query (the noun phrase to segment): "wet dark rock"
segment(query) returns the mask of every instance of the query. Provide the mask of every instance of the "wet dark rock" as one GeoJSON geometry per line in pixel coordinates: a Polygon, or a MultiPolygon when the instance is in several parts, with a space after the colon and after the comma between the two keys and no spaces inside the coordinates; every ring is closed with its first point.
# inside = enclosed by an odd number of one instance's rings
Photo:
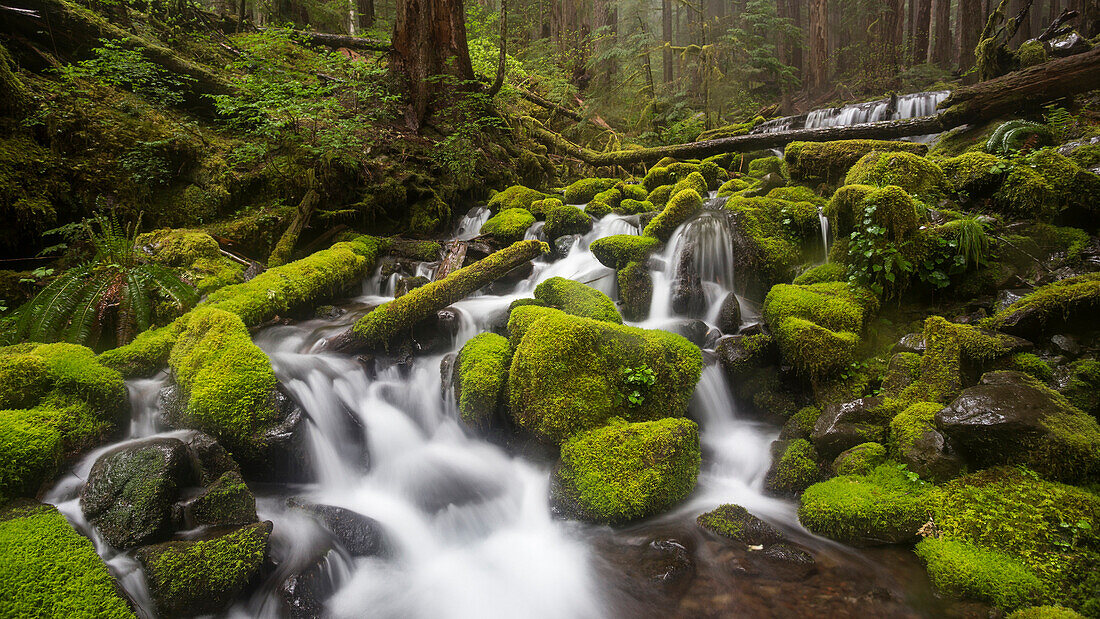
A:
{"type": "Polygon", "coordinates": [[[306,433],[307,417],[301,409],[280,387],[274,394],[275,406],[280,422],[263,433],[257,442],[260,446],[259,450],[252,452],[242,451],[236,455],[242,475],[248,480],[282,482],[306,482],[312,480],[312,471],[306,433]]]}
{"type": "Polygon", "coordinates": [[[330,305],[322,305],[314,309],[314,318],[325,320],[333,320],[347,313],[345,309],[330,305]]]}
{"type": "Polygon", "coordinates": [[[964,460],[949,447],[942,432],[931,428],[926,428],[914,441],[898,450],[898,460],[924,479],[936,482],[946,481],[957,476],[960,472],[964,465],[964,460]]]}
{"type": "Polygon", "coordinates": [[[696,570],[694,557],[688,547],[678,539],[666,538],[657,538],[638,544],[615,544],[604,552],[604,556],[610,563],[615,575],[627,579],[628,587],[637,596],[645,598],[665,598],[678,599],[686,592],[695,576],[696,570]]]}
{"type": "Polygon", "coordinates": [[[743,325],[739,330],[739,334],[747,336],[752,335],[760,335],[766,333],[766,328],[764,322],[754,322],[743,325]]]}
{"type": "Polygon", "coordinates": [[[713,350],[717,344],[719,340],[723,337],[723,333],[717,328],[708,329],[703,347],[705,350],[713,350]]]}
{"type": "Polygon", "coordinates": [[[1081,347],[1077,338],[1071,335],[1065,334],[1059,334],[1051,337],[1051,343],[1052,349],[1056,352],[1070,357],[1074,357],[1080,354],[1081,347]]]}
{"type": "Polygon", "coordinates": [[[771,339],[761,340],[758,336],[738,335],[724,336],[718,341],[715,351],[721,361],[726,372],[733,380],[741,379],[749,375],[752,370],[776,364],[778,360],[778,348],[771,339]]]}
{"type": "Polygon", "coordinates": [[[682,336],[693,344],[701,348],[706,344],[709,328],[705,322],[700,320],[682,320],[668,326],[667,330],[682,336]]]}
{"type": "Polygon", "coordinates": [[[893,348],[893,353],[911,353],[922,354],[926,349],[923,333],[911,333],[904,336],[897,342],[893,348]]]}
{"type": "Polygon", "coordinates": [[[180,503],[176,508],[174,518],[177,529],[190,529],[198,527],[221,527],[247,525],[258,521],[254,497],[238,472],[231,470],[204,489],[196,496],[180,503]]]}
{"type": "Polygon", "coordinates": [[[952,445],[959,449],[971,464],[982,467],[1004,464],[1027,464],[1041,473],[1058,478],[1070,478],[1086,474],[1100,463],[1100,442],[1094,420],[1073,407],[1059,395],[1025,374],[1012,371],[996,371],[983,374],[979,384],[963,390],[955,400],[936,415],[936,422],[952,445]]]}
{"type": "Polygon", "coordinates": [[[779,543],[768,546],[760,553],[756,564],[760,570],[759,576],[775,580],[792,581],[802,581],[814,574],[817,570],[815,559],[810,553],[788,544],[779,543]]]}
{"type": "Polygon", "coordinates": [[[187,443],[187,449],[191,459],[193,468],[197,473],[199,485],[205,486],[213,483],[225,474],[231,472],[239,472],[238,466],[229,453],[212,437],[204,433],[197,433],[187,443]]]}
{"type": "Polygon", "coordinates": [[[914,353],[898,352],[891,356],[882,385],[882,391],[885,395],[892,396],[900,393],[920,377],[920,357],[914,353]]]}
{"type": "Polygon", "coordinates": [[[577,240],[581,238],[581,235],[577,234],[566,234],[568,235],[559,236],[554,242],[554,255],[558,258],[563,258],[567,256],[577,240]]]}
{"type": "Polygon", "coordinates": [[[736,333],[739,329],[742,323],[742,316],[740,304],[735,293],[730,292],[723,301],[719,310],[717,326],[723,333],[736,333]]]}
{"type": "Polygon", "coordinates": [[[449,391],[454,388],[456,376],[456,364],[458,357],[458,353],[452,352],[445,355],[440,362],[441,392],[441,397],[446,397],[449,391]]]}
{"type": "Polygon", "coordinates": [[[341,584],[336,572],[331,565],[337,558],[335,550],[329,550],[317,561],[298,573],[292,575],[279,585],[278,591],[287,612],[292,619],[310,619],[324,615],[325,601],[333,595],[341,584]]]}
{"type": "Polygon", "coordinates": [[[771,525],[751,514],[742,506],[731,504],[724,504],[713,510],[698,516],[697,521],[699,526],[720,536],[751,546],[766,546],[784,541],[785,537],[780,531],[771,525]]]}
{"type": "Polygon", "coordinates": [[[427,277],[421,276],[414,276],[399,279],[395,286],[394,296],[397,298],[403,296],[412,290],[423,286],[431,282],[427,277]]]}
{"type": "Polygon", "coordinates": [[[306,511],[317,517],[338,543],[352,555],[361,557],[382,555],[386,553],[386,544],[382,525],[374,519],[345,508],[329,505],[308,502],[300,499],[292,498],[287,503],[292,507],[306,511]]]}
{"type": "Polygon", "coordinates": [[[693,317],[700,317],[706,312],[706,299],[701,280],[695,265],[694,252],[694,247],[689,245],[682,254],[676,269],[676,277],[672,283],[671,304],[674,312],[681,315],[693,317]]]}
{"type": "Polygon", "coordinates": [[[815,425],[811,440],[822,457],[832,460],[843,451],[860,444],[868,442],[884,442],[886,435],[886,425],[890,420],[884,416],[882,397],[867,397],[844,403],[829,405],[822,412],[815,425]]]}
{"type": "Polygon", "coordinates": [[[184,442],[173,438],[157,438],[118,448],[101,456],[92,467],[80,498],[82,511],[109,544],[117,548],[124,549],[167,539],[171,532],[172,505],[180,489],[191,481],[190,460],[184,442]]]}
{"type": "Polygon", "coordinates": [[[1005,289],[998,291],[994,308],[998,311],[1005,309],[1017,301],[1031,293],[1034,290],[1023,288],[1005,289]]]}

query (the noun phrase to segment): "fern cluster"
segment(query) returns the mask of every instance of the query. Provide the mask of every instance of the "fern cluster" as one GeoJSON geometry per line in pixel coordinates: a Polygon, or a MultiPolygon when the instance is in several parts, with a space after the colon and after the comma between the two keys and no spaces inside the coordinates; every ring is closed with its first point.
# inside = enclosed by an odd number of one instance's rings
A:
{"type": "Polygon", "coordinates": [[[1024,120],[1012,120],[999,125],[987,142],[985,148],[986,152],[998,155],[1005,155],[1024,150],[1033,150],[1039,147],[1050,145],[1054,140],[1054,132],[1046,125],[1024,120]]]}
{"type": "Polygon", "coordinates": [[[19,309],[14,334],[16,339],[43,342],[63,341],[94,346],[105,332],[113,332],[116,343],[123,344],[153,325],[154,302],[164,299],[180,310],[189,307],[197,301],[198,295],[194,288],[168,267],[143,260],[134,247],[139,226],[136,222],[127,230],[112,217],[100,215],[84,222],[85,233],[94,250],[91,260],[61,274],[31,300],[19,309]]]}

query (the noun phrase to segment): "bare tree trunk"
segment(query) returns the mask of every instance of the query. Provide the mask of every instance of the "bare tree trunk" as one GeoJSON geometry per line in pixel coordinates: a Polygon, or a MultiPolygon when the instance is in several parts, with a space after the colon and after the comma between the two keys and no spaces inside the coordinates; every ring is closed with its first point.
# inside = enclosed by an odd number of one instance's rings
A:
{"type": "Polygon", "coordinates": [[[500,90],[503,84],[506,70],[507,48],[507,19],[508,15],[507,4],[507,0],[501,0],[501,9],[500,24],[498,65],[496,75],[493,83],[487,93],[490,98],[496,95],[500,90]]]}
{"type": "Polygon", "coordinates": [[[357,0],[358,10],[358,23],[360,30],[365,30],[373,27],[375,20],[375,11],[374,0],[357,0]]]}
{"type": "Polygon", "coordinates": [[[934,16],[934,39],[931,60],[942,67],[948,67],[951,62],[951,55],[952,45],[950,17],[951,0],[934,0],[933,8],[934,16]]]}
{"type": "Polygon", "coordinates": [[[980,32],[985,18],[981,0],[959,0],[957,6],[957,46],[958,68],[962,71],[968,71],[974,64],[975,58],[974,54],[980,32]]]}
{"type": "Polygon", "coordinates": [[[673,35],[672,22],[672,0],[662,0],[662,39],[664,46],[662,52],[663,82],[669,85],[673,80],[673,52],[671,48],[673,35]]]}
{"type": "Polygon", "coordinates": [[[912,0],[916,5],[916,9],[914,33],[913,60],[914,64],[922,64],[928,61],[928,50],[930,38],[931,12],[931,0],[912,0]]]}
{"type": "Polygon", "coordinates": [[[828,66],[828,0],[811,0],[809,17],[808,38],[809,57],[806,86],[811,94],[821,93],[826,88],[828,66]]]}
{"type": "Polygon", "coordinates": [[[433,97],[445,90],[451,90],[464,84],[449,84],[436,76],[447,76],[462,82],[473,82],[474,76],[467,44],[463,0],[397,0],[396,15],[392,40],[393,50],[390,56],[391,68],[406,79],[410,103],[406,112],[406,122],[410,128],[418,131],[429,112],[433,97]]]}

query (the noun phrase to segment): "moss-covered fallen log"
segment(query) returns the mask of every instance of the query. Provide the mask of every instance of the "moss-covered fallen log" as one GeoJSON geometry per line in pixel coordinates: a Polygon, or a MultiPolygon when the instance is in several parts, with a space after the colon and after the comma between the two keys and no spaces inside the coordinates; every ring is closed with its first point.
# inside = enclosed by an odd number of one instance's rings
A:
{"type": "MultiPolygon", "coordinates": [[[[279,315],[339,294],[350,284],[364,276],[375,264],[379,254],[386,248],[387,240],[368,236],[362,236],[353,240],[339,243],[299,260],[268,270],[247,282],[222,288],[208,296],[197,309],[211,307],[237,314],[247,327],[254,327],[279,315]]],[[[121,372],[126,376],[146,375],[165,365],[186,320],[185,316],[167,326],[142,333],[129,344],[103,353],[98,357],[102,363],[121,372]]]]}
{"type": "Polygon", "coordinates": [[[304,31],[292,31],[294,37],[316,46],[372,51],[387,52],[391,50],[392,46],[389,41],[356,36],[343,35],[327,33],[304,31]]]}
{"type": "Polygon", "coordinates": [[[992,119],[1010,112],[1034,108],[1043,103],[1100,88],[1100,46],[1084,53],[1054,60],[954,91],[939,107],[944,111],[932,116],[909,119],[865,123],[847,126],[741,135],[676,145],[604,152],[584,148],[545,128],[536,119],[524,117],[529,135],[552,150],[575,158],[594,167],[625,165],[654,162],[666,157],[682,160],[701,158],[729,152],[742,152],[781,147],[794,141],[817,142],[857,139],[888,139],[936,133],[965,124],[992,119]]]}
{"type": "Polygon", "coordinates": [[[337,351],[348,352],[382,349],[388,346],[394,339],[417,323],[434,313],[462,299],[550,249],[546,244],[535,240],[528,240],[515,243],[453,273],[441,280],[430,283],[378,307],[357,321],[353,327],[330,341],[329,346],[337,351]]]}

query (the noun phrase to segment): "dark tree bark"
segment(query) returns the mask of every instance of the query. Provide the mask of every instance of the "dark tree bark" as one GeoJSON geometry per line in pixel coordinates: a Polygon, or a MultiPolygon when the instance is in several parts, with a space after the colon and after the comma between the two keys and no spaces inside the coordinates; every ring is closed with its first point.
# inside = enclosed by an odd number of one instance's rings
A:
{"type": "Polygon", "coordinates": [[[668,84],[673,81],[673,50],[671,49],[673,33],[672,22],[672,0],[662,0],[661,18],[662,28],[662,40],[664,45],[662,53],[663,83],[668,84]]]}
{"type": "Polygon", "coordinates": [[[950,17],[951,4],[950,0],[934,0],[933,10],[934,14],[934,41],[932,47],[931,61],[943,67],[948,67],[951,62],[952,43],[950,17]]]}
{"type": "Polygon", "coordinates": [[[931,12],[931,0],[911,0],[916,4],[915,13],[914,36],[913,53],[912,57],[915,64],[921,64],[926,62],[928,58],[928,50],[930,38],[931,12]]]}
{"type": "Polygon", "coordinates": [[[879,23],[878,33],[882,56],[879,60],[892,67],[897,67],[900,63],[903,54],[904,16],[904,0],[886,0],[886,10],[879,23]]]}
{"type": "Polygon", "coordinates": [[[975,57],[974,52],[985,16],[981,0],[958,0],[957,7],[957,13],[956,54],[958,58],[958,68],[962,71],[969,70],[974,64],[975,57]]]}
{"type": "Polygon", "coordinates": [[[356,0],[357,4],[357,15],[358,27],[361,29],[368,29],[374,26],[375,18],[375,9],[374,0],[356,0]]]}
{"type": "Polygon", "coordinates": [[[828,0],[811,0],[808,26],[807,30],[809,55],[806,84],[808,91],[812,94],[820,93],[825,90],[828,70],[828,0]]]}
{"type": "Polygon", "coordinates": [[[396,15],[392,40],[393,49],[390,56],[391,68],[406,79],[409,101],[405,121],[412,130],[419,130],[430,109],[434,97],[443,92],[464,85],[449,83],[447,78],[470,84],[474,78],[467,43],[463,0],[397,0],[396,15]]]}

